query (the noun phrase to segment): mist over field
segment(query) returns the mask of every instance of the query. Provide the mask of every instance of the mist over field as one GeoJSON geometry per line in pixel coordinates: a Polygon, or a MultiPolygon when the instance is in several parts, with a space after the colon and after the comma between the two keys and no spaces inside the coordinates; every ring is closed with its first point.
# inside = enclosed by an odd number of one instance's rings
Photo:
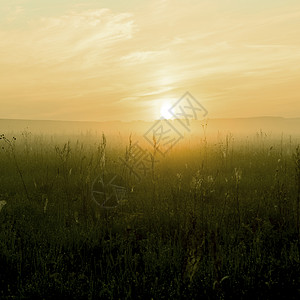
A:
{"type": "MultiPolygon", "coordinates": [[[[163,146],[165,136],[152,129],[157,122],[83,122],[0,120],[0,198],[1,298],[5,299],[12,295],[24,298],[41,297],[45,298],[62,297],[99,299],[132,298],[138,297],[193,299],[200,297],[216,299],[271,298],[290,296],[293,300],[299,296],[300,272],[299,256],[300,242],[300,176],[299,119],[267,118],[205,120],[191,122],[190,133],[184,133],[172,147],[167,143],[163,146]]],[[[175,133],[180,131],[178,120],[167,120],[174,125],[175,133]]]]}
{"type": "MultiPolygon", "coordinates": [[[[118,134],[125,136],[131,133],[142,136],[151,126],[156,121],[150,122],[142,121],[120,122],[122,121],[100,122],[53,121],[41,120],[18,120],[0,119],[0,127],[3,133],[29,131],[35,134],[44,134],[51,135],[64,134],[68,135],[73,134],[95,133],[118,134]]],[[[254,134],[262,131],[274,137],[278,137],[282,134],[287,135],[292,135],[296,137],[300,136],[300,118],[265,117],[258,117],[254,118],[214,119],[207,118],[203,120],[194,120],[191,122],[190,135],[201,136],[203,133],[202,125],[207,125],[206,131],[212,138],[219,133],[225,134],[230,133],[241,137],[254,134]]]]}

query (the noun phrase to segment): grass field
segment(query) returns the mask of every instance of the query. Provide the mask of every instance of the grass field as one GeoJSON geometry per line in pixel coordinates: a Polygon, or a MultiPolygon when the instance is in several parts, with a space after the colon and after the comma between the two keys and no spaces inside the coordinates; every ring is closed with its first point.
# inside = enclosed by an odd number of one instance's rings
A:
{"type": "Polygon", "coordinates": [[[187,138],[176,146],[163,157],[150,148],[149,170],[138,179],[125,163],[129,165],[134,163],[133,143],[128,136],[120,141],[117,137],[93,134],[66,136],[37,135],[25,131],[2,135],[0,142],[0,199],[2,204],[0,214],[0,299],[48,299],[60,297],[72,299],[273,299],[299,299],[300,295],[300,154],[299,141],[289,136],[273,138],[261,132],[248,137],[235,139],[230,133],[212,140],[205,136],[196,140],[187,138]],[[108,191],[105,180],[118,175],[118,184],[124,188],[122,198],[112,192],[109,206],[117,206],[113,208],[102,207],[103,195],[97,192],[108,191]]]}

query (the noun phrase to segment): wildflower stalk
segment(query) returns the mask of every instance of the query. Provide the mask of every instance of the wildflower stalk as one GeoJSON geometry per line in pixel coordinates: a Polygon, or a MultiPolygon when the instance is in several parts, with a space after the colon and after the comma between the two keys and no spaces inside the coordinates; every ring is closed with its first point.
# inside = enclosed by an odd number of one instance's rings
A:
{"type": "Polygon", "coordinates": [[[133,171],[132,163],[133,153],[132,155],[133,149],[132,140],[132,136],[130,133],[129,138],[129,145],[127,146],[126,147],[125,155],[124,158],[123,171],[125,174],[125,179],[128,184],[129,181],[133,171]],[[128,171],[129,168],[129,173],[128,171]]]}
{"type": "Polygon", "coordinates": [[[239,187],[242,173],[240,169],[235,168],[235,180],[236,196],[236,206],[238,217],[238,222],[239,226],[241,222],[240,212],[240,208],[239,193],[239,187]]]}
{"type": "Polygon", "coordinates": [[[0,134],[0,139],[4,139],[2,140],[8,145],[10,152],[12,155],[14,163],[20,178],[27,198],[30,202],[30,199],[28,191],[24,180],[22,171],[19,165],[18,161],[16,157],[15,150],[15,146],[14,141],[15,143],[16,139],[14,136],[11,141],[10,139],[6,138],[4,134],[0,134]]]}
{"type": "Polygon", "coordinates": [[[155,179],[155,165],[156,161],[155,159],[157,151],[157,141],[155,137],[155,135],[153,135],[153,152],[154,153],[150,154],[151,160],[151,171],[152,179],[153,183],[155,179]]]}
{"type": "Polygon", "coordinates": [[[297,190],[297,194],[296,211],[296,221],[297,227],[298,239],[300,239],[300,145],[298,145],[296,149],[296,152],[294,156],[295,161],[296,173],[297,190]]]}

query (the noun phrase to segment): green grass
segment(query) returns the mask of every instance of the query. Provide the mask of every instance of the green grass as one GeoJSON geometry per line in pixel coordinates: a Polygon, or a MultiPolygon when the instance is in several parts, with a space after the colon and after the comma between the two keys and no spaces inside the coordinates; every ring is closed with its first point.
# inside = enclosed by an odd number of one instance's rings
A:
{"type": "Polygon", "coordinates": [[[272,139],[263,135],[236,141],[231,136],[211,142],[205,139],[191,141],[187,139],[173,149],[165,158],[154,156],[160,161],[138,182],[122,164],[118,157],[130,160],[130,145],[125,141],[110,143],[110,137],[91,135],[66,137],[62,136],[53,137],[23,133],[12,139],[12,134],[2,138],[0,156],[0,199],[7,202],[0,212],[0,299],[50,299],[60,297],[76,299],[203,299],[298,299],[300,295],[300,237],[299,233],[300,153],[296,142],[286,139],[272,139]],[[92,183],[98,175],[109,173],[119,174],[123,179],[128,192],[125,199],[114,209],[102,209],[91,199],[92,183]]]}

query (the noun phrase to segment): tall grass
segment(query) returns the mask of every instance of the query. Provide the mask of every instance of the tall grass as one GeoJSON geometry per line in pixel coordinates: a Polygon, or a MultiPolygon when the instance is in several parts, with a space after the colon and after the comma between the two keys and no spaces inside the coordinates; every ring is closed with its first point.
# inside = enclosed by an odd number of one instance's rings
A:
{"type": "Polygon", "coordinates": [[[155,146],[149,150],[150,171],[138,180],[133,177],[131,171],[123,165],[120,156],[129,164],[133,161],[132,138],[113,144],[113,137],[102,135],[63,137],[54,137],[23,135],[14,142],[13,155],[8,155],[4,148],[0,153],[0,200],[5,202],[0,213],[0,299],[39,298],[50,299],[55,297],[99,299],[188,299],[205,298],[214,299],[233,298],[237,299],[287,297],[295,299],[299,298],[300,279],[299,236],[300,150],[292,139],[272,139],[261,132],[255,137],[237,141],[230,134],[211,143],[208,137],[179,144],[164,157],[159,157],[155,146]],[[115,209],[107,210],[92,201],[92,187],[96,177],[109,173],[119,174],[124,180],[127,191],[126,196],[115,209]]]}
{"type": "Polygon", "coordinates": [[[300,241],[300,146],[298,145],[294,156],[296,173],[297,194],[296,207],[296,216],[297,224],[298,238],[300,241]]]}

